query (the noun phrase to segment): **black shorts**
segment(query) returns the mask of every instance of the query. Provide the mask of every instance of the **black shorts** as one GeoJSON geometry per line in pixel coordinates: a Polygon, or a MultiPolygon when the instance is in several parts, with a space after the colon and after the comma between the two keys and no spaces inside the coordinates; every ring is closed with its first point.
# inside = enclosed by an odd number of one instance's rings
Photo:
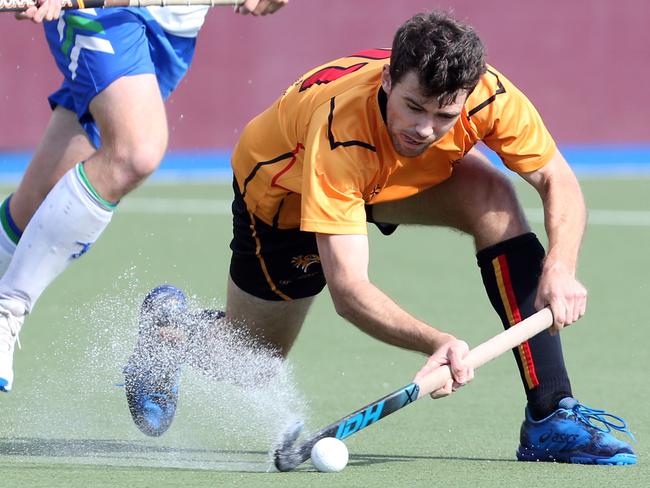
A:
{"type": "MultiPolygon", "coordinates": [[[[321,264],[314,232],[305,232],[298,229],[279,229],[256,218],[246,207],[236,182],[233,182],[234,197],[232,205],[233,221],[233,238],[230,245],[232,252],[230,267],[230,277],[239,288],[252,295],[265,300],[289,300],[314,296],[322,290],[326,283],[321,264]]],[[[395,231],[398,225],[376,223],[382,233],[388,235],[395,231]]],[[[373,223],[371,206],[366,206],[367,220],[373,223]]]]}

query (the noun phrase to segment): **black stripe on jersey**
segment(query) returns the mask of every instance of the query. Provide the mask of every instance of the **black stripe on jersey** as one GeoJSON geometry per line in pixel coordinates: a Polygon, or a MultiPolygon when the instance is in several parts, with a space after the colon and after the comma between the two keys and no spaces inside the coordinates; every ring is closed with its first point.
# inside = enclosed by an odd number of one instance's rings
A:
{"type": "Polygon", "coordinates": [[[472,116],[482,109],[484,108],[495,100],[497,95],[502,94],[506,92],[505,88],[499,79],[497,74],[489,70],[486,71],[493,75],[497,80],[497,89],[494,95],[493,95],[483,102],[474,108],[470,110],[467,114],[468,118],[472,116]]]}
{"type": "Polygon", "coordinates": [[[387,96],[385,92],[382,87],[380,87],[378,93],[377,101],[379,106],[383,121],[387,126],[387,96]]]}
{"type": "Polygon", "coordinates": [[[279,218],[281,210],[285,202],[286,196],[288,196],[289,195],[285,195],[280,202],[278,206],[278,208],[273,218],[273,228],[276,229],[278,228],[279,218]]]}
{"type": "Polygon", "coordinates": [[[331,151],[340,146],[346,147],[355,146],[359,146],[374,152],[376,152],[376,148],[372,145],[368,143],[361,141],[352,140],[348,141],[336,141],[333,134],[332,129],[334,118],[335,101],[335,97],[332,97],[330,103],[330,112],[328,118],[328,137],[330,144],[331,151]]]}
{"type": "Polygon", "coordinates": [[[254,178],[257,172],[261,167],[270,164],[272,164],[288,159],[295,157],[293,152],[289,152],[281,155],[271,160],[257,163],[251,172],[244,181],[242,196],[243,199],[246,196],[247,186],[250,181],[254,178]]]}

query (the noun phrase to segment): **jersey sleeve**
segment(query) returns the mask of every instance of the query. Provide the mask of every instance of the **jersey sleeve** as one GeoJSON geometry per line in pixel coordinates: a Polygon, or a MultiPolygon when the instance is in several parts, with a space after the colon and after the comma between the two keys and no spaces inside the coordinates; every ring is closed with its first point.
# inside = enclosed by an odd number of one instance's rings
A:
{"type": "Polygon", "coordinates": [[[525,173],[537,170],[550,161],[556,151],[556,145],[551,135],[545,126],[540,115],[526,96],[502,75],[489,72],[486,76],[496,76],[496,83],[494,101],[486,106],[487,110],[478,112],[479,120],[483,118],[482,123],[485,133],[482,137],[484,143],[491,149],[496,152],[508,168],[519,173],[525,173]]]}
{"type": "Polygon", "coordinates": [[[330,234],[367,234],[367,226],[363,190],[367,185],[368,168],[361,165],[368,160],[367,150],[359,146],[338,144],[334,143],[328,119],[329,111],[324,105],[312,117],[305,142],[300,230],[330,234]]]}

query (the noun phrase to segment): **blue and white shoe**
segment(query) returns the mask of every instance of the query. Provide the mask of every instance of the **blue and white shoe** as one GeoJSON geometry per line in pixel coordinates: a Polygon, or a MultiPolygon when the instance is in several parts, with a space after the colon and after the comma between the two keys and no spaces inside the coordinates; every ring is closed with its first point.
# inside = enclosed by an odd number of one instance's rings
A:
{"type": "Polygon", "coordinates": [[[138,339],[133,353],[124,369],[126,396],[131,415],[137,427],[145,434],[151,436],[160,436],[169,428],[174,418],[178,396],[178,388],[180,377],[180,369],[187,341],[187,326],[190,322],[186,318],[186,297],[181,290],[170,285],[162,285],[147,293],[140,310],[138,339]]]}
{"type": "Polygon", "coordinates": [[[543,461],[582,464],[619,465],[637,464],[637,457],[629,444],[614,437],[611,432],[616,430],[627,434],[634,440],[623,419],[602,410],[596,410],[581,404],[574,398],[568,397],[560,400],[557,410],[543,420],[535,421],[530,416],[528,410],[520,431],[520,444],[516,454],[519,461],[543,461]]]}

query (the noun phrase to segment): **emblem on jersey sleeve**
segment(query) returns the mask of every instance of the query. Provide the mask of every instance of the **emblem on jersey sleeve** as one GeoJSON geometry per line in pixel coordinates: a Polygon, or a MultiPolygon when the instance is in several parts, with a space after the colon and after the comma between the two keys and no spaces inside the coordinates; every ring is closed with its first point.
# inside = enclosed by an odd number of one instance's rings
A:
{"type": "Polygon", "coordinates": [[[336,66],[329,66],[317,71],[303,81],[300,88],[300,92],[304,91],[315,85],[326,84],[336,80],[346,75],[357,71],[368,63],[358,63],[348,67],[336,66]]]}

